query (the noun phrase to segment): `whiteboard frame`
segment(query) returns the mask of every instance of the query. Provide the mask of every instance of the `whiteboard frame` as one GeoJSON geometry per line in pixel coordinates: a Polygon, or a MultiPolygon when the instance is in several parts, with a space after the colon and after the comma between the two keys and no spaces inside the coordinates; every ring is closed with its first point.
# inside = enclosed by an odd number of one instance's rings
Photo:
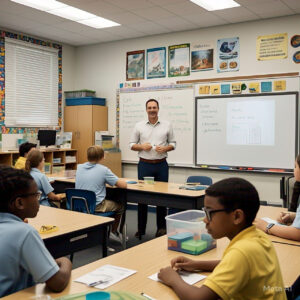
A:
{"type": "MultiPolygon", "coordinates": [[[[116,117],[116,144],[117,148],[120,148],[120,95],[124,93],[134,93],[154,91],[177,90],[193,89],[193,101],[195,101],[195,88],[194,84],[189,83],[187,84],[174,84],[158,86],[139,87],[135,88],[123,88],[117,89],[117,93],[116,97],[117,103],[116,108],[117,112],[116,117]]],[[[170,163],[168,161],[168,165],[174,167],[197,168],[195,164],[196,160],[196,156],[195,149],[196,145],[194,144],[192,149],[193,153],[192,164],[188,164],[170,163]]],[[[122,163],[131,164],[138,164],[139,160],[137,155],[137,160],[123,160],[122,158],[122,163]]],[[[193,111],[194,123],[193,122],[194,137],[193,135],[194,141],[195,144],[195,134],[196,114],[195,110],[193,111]]]]}
{"type": "Polygon", "coordinates": [[[296,101],[295,106],[296,104],[295,115],[295,153],[294,157],[298,156],[299,150],[299,137],[298,139],[299,129],[299,92],[293,91],[292,92],[272,93],[260,93],[250,94],[218,95],[201,96],[195,97],[195,131],[194,129],[195,137],[195,149],[194,156],[195,166],[202,169],[209,169],[225,171],[235,171],[258,172],[270,173],[283,174],[291,174],[293,171],[293,169],[284,169],[282,173],[282,171],[270,168],[264,168],[258,167],[252,168],[244,167],[247,168],[242,170],[237,167],[241,166],[216,165],[204,165],[204,163],[200,164],[197,163],[197,148],[198,142],[197,138],[198,122],[198,111],[197,106],[198,100],[205,99],[227,98],[246,97],[253,97],[253,98],[261,96],[287,95],[295,95],[296,101]]]}

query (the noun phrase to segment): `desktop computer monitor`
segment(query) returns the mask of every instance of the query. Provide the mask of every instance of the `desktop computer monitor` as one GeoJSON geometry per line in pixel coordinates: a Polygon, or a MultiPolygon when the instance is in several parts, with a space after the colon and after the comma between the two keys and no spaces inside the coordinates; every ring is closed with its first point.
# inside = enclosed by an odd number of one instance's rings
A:
{"type": "Polygon", "coordinates": [[[40,146],[47,146],[45,147],[51,146],[56,144],[56,130],[39,130],[38,133],[38,139],[40,142],[40,146]]]}

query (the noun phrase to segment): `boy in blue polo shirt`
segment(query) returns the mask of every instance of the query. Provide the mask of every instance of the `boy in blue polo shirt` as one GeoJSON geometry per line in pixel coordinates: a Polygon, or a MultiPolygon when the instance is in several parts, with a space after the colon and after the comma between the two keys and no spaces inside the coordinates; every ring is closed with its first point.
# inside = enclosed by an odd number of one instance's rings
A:
{"type": "Polygon", "coordinates": [[[32,218],[36,216],[39,209],[39,199],[41,195],[33,178],[26,172],[22,170],[17,170],[7,166],[0,166],[0,189],[1,193],[0,204],[0,259],[1,263],[0,272],[0,297],[2,297],[26,288],[38,283],[46,282],[46,286],[56,292],[60,292],[65,288],[69,281],[72,266],[70,261],[65,257],[54,260],[46,248],[37,231],[31,226],[24,222],[25,218],[32,218]]]}
{"type": "Polygon", "coordinates": [[[124,205],[121,203],[106,199],[106,184],[113,186],[115,185],[120,188],[127,188],[127,183],[123,180],[118,178],[110,169],[100,163],[104,157],[104,150],[99,145],[95,145],[88,148],[87,153],[88,162],[78,165],[76,173],[76,179],[75,188],[80,189],[84,189],[89,190],[95,192],[96,196],[96,205],[95,212],[107,212],[112,211],[116,212],[115,220],[112,226],[112,232],[117,234],[117,230],[120,220],[121,216],[124,210],[124,205]]]}

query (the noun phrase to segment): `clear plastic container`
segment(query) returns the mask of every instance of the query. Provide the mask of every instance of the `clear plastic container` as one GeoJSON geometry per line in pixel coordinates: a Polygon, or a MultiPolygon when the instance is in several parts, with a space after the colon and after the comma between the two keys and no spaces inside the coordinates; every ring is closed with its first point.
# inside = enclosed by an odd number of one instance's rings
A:
{"type": "Polygon", "coordinates": [[[168,244],[168,249],[195,255],[198,255],[212,249],[216,247],[216,242],[208,232],[207,232],[205,224],[203,221],[205,214],[202,210],[186,210],[188,211],[181,212],[167,216],[166,217],[167,228],[168,244]]]}
{"type": "Polygon", "coordinates": [[[154,184],[154,177],[144,177],[144,183],[147,184],[154,184]]]}

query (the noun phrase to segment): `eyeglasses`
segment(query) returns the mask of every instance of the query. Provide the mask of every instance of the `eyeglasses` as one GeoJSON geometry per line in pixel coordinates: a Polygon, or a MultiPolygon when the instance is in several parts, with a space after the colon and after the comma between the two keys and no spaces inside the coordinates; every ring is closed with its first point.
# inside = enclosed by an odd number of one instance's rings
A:
{"type": "Polygon", "coordinates": [[[21,194],[17,195],[16,198],[19,197],[25,197],[34,196],[38,199],[36,200],[40,200],[42,193],[41,191],[38,191],[34,193],[21,194]]]}
{"type": "Polygon", "coordinates": [[[221,209],[215,210],[203,207],[202,210],[204,211],[209,222],[212,220],[212,214],[214,213],[226,211],[229,211],[225,209],[221,209]]]}

